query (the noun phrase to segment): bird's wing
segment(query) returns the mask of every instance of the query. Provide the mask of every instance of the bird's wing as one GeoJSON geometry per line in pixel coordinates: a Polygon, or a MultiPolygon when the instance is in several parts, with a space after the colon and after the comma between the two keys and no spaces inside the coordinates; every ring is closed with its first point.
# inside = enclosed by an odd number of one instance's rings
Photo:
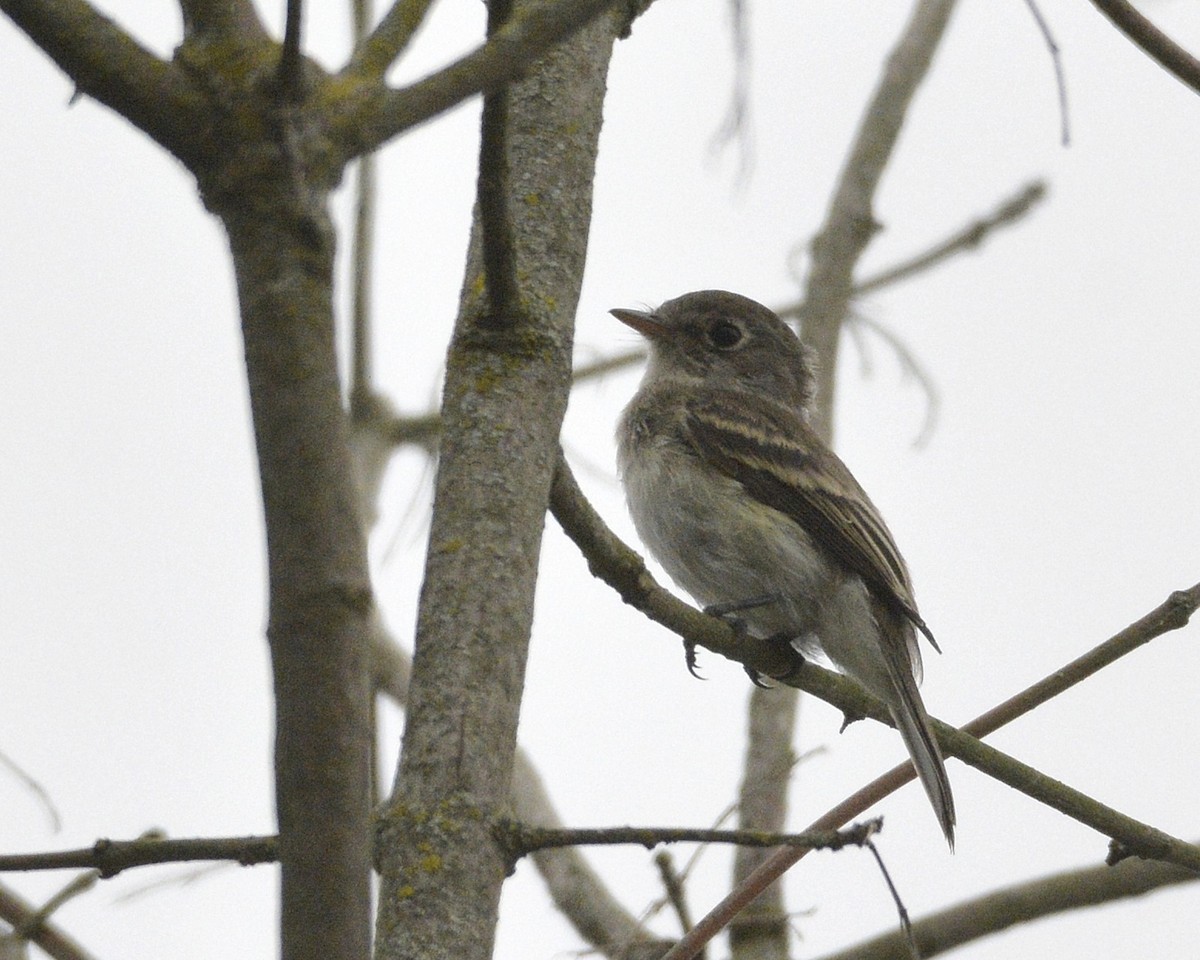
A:
{"type": "Polygon", "coordinates": [[[798,413],[783,405],[740,390],[706,390],[689,399],[684,426],[686,438],[698,456],[741,483],[754,498],[792,518],[832,557],[861,578],[877,598],[913,623],[937,649],[936,642],[916,609],[906,566],[880,514],[842,461],[830,451],[798,413]]]}

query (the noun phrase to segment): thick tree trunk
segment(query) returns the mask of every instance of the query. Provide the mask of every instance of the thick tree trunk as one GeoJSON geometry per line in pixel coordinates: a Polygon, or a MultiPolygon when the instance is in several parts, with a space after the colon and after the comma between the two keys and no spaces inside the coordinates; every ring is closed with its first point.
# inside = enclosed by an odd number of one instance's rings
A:
{"type": "Polygon", "coordinates": [[[368,643],[372,602],[362,528],[358,514],[334,349],[331,291],[333,243],[322,199],[295,197],[284,183],[276,189],[256,192],[255,203],[220,202],[215,208],[226,226],[236,268],[248,377],[266,521],[269,570],[269,640],[273,666],[276,713],[275,771],[282,877],[282,957],[289,960],[360,960],[370,953],[369,755],[372,736],[369,714],[368,643]]]}

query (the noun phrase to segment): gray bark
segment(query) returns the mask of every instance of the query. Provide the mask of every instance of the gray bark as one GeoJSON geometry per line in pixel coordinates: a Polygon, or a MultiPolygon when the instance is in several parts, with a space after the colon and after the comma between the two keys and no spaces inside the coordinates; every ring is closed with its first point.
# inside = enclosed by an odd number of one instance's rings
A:
{"type": "Polygon", "coordinates": [[[440,457],[401,762],[392,796],[379,820],[377,858],[382,877],[376,955],[387,960],[483,960],[492,954],[500,889],[509,865],[491,834],[491,819],[507,811],[541,537],[563,415],[570,387],[573,322],[586,251],[596,147],[615,17],[603,16],[544,59],[527,77],[503,94],[504,205],[477,211],[460,312],[447,362],[440,457]],[[496,289],[483,274],[483,217],[502,216],[513,246],[517,302],[495,302],[496,289]]]}

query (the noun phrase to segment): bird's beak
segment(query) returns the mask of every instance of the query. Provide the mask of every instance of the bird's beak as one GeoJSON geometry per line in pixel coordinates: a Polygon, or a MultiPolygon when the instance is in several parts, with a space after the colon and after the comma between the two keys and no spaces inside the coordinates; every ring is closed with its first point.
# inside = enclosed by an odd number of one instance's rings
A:
{"type": "Polygon", "coordinates": [[[616,318],[645,336],[652,339],[659,339],[666,334],[667,328],[653,312],[617,308],[609,311],[616,318]]]}

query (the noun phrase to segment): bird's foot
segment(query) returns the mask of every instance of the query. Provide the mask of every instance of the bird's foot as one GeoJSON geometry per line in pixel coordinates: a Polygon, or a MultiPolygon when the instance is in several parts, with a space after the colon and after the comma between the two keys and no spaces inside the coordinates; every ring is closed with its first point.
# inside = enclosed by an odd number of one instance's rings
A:
{"type": "MultiPolygon", "coordinates": [[[[731,627],[739,637],[748,635],[747,625],[736,613],[778,602],[782,597],[777,593],[771,593],[740,600],[706,606],[703,610],[706,614],[719,618],[731,627]]],[[[745,671],[754,685],[762,689],[771,689],[770,685],[763,682],[762,675],[750,666],[744,666],[745,671]]],[[[690,670],[694,662],[694,652],[693,663],[688,665],[690,670]]]]}

